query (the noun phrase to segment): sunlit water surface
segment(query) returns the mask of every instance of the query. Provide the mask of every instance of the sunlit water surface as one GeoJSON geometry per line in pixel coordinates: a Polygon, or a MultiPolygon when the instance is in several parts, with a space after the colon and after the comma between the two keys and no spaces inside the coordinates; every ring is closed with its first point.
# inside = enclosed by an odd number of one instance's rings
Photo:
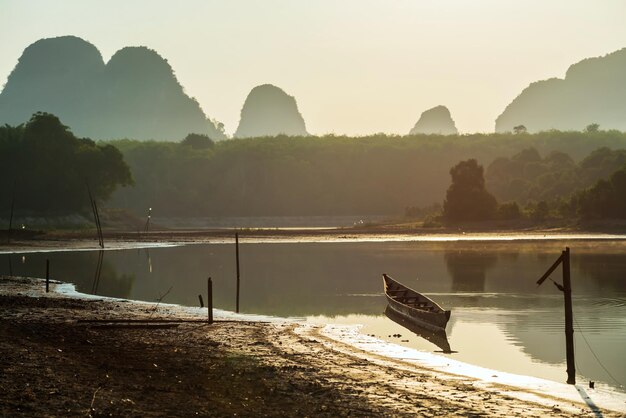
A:
{"type": "MultiPolygon", "coordinates": [[[[249,243],[243,238],[240,246],[241,272],[241,312],[306,318],[310,321],[363,324],[362,332],[399,344],[425,351],[442,351],[441,346],[402,327],[383,314],[386,304],[382,291],[381,273],[385,272],[410,287],[429,295],[452,313],[444,340],[455,353],[441,355],[494,369],[563,381],[566,377],[562,294],[548,281],[538,288],[535,282],[555,260],[566,245],[571,248],[576,362],[579,381],[595,380],[597,385],[608,385],[623,391],[626,374],[626,242],[619,239],[589,240],[585,239],[516,241],[398,241],[370,240],[342,242],[299,242],[249,243]]],[[[214,285],[214,307],[228,310],[235,309],[235,250],[233,242],[177,247],[107,251],[0,254],[0,273],[43,277],[45,273],[45,258],[50,259],[52,278],[75,283],[80,292],[154,302],[161,298],[166,302],[197,306],[199,293],[206,295],[206,279],[211,275],[214,285]],[[97,270],[100,253],[103,259],[100,274],[97,270]]],[[[560,282],[561,270],[557,269],[552,278],[560,282]]]]}

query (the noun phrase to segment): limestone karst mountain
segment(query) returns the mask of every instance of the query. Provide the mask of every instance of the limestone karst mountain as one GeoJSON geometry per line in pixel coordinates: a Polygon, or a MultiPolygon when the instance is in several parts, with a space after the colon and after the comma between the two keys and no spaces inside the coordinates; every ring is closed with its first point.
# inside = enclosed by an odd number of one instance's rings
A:
{"type": "Polygon", "coordinates": [[[73,131],[81,136],[86,134],[88,126],[96,112],[97,82],[103,75],[105,65],[101,55],[95,46],[77,37],[68,36],[66,37],[40,40],[32,44],[25,49],[17,64],[9,76],[6,84],[0,95],[0,124],[17,125],[28,121],[33,113],[40,111],[56,114],[65,123],[71,124],[73,131]]]}
{"type": "Polygon", "coordinates": [[[453,135],[458,134],[458,131],[447,107],[439,105],[423,112],[418,121],[409,133],[409,135],[420,134],[430,134],[453,135]]]}
{"type": "Polygon", "coordinates": [[[128,47],[116,52],[105,66],[100,53],[94,45],[73,35],[39,40],[27,47],[9,76],[6,85],[0,95],[0,124],[16,125],[27,121],[34,112],[41,111],[55,114],[78,135],[99,139],[125,138],[165,140],[177,140],[192,132],[207,135],[214,139],[222,139],[226,136],[207,118],[197,102],[185,94],[168,62],[154,51],[144,47],[128,47]]]}
{"type": "Polygon", "coordinates": [[[515,126],[524,125],[529,132],[535,132],[554,129],[563,130],[582,130],[587,126],[594,123],[599,124],[601,129],[614,129],[626,131],[626,47],[602,57],[588,58],[570,66],[564,79],[553,78],[532,83],[517,96],[496,119],[495,129],[499,132],[512,131],[515,126]]]}
{"type": "Polygon", "coordinates": [[[303,118],[298,109],[295,98],[285,93],[282,89],[269,84],[265,84],[253,88],[247,97],[242,108],[240,122],[234,136],[239,138],[250,137],[285,135],[292,136],[308,135],[303,118]]]}

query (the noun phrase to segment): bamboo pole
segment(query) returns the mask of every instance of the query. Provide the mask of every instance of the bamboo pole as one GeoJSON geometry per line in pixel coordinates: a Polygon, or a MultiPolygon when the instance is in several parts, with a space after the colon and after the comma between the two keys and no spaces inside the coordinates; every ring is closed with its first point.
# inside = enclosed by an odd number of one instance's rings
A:
{"type": "Polygon", "coordinates": [[[94,218],[94,222],[96,226],[97,233],[99,245],[103,248],[103,244],[101,239],[100,230],[97,212],[97,209],[95,205],[95,201],[91,192],[88,182],[85,182],[87,188],[90,204],[94,218]]]}
{"type": "Polygon", "coordinates": [[[104,242],[102,229],[100,220],[99,215],[99,213],[96,200],[94,198],[93,203],[95,214],[99,240],[99,244],[101,248],[104,248],[104,242]]]}

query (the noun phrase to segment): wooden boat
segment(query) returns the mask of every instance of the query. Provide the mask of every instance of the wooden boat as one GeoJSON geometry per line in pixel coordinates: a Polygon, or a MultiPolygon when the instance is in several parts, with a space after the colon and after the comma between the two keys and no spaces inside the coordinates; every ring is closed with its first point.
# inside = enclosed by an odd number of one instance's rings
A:
{"type": "Polygon", "coordinates": [[[387,306],[384,313],[389,319],[420,337],[425,339],[440,348],[442,353],[448,354],[455,353],[451,348],[445,329],[439,328],[436,330],[424,328],[420,324],[408,319],[403,315],[399,314],[388,305],[387,306]]]}
{"type": "Polygon", "coordinates": [[[389,307],[399,314],[425,328],[433,330],[445,329],[447,323],[450,317],[451,311],[445,310],[432,300],[425,296],[407,287],[396,281],[387,275],[383,274],[384,291],[388,301],[389,307]]]}

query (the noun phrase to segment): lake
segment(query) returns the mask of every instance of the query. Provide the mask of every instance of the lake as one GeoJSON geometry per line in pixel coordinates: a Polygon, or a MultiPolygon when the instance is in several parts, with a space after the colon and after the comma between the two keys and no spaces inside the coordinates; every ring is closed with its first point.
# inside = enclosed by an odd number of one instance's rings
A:
{"type": "MultiPolygon", "coordinates": [[[[381,273],[385,273],[434,299],[453,313],[444,338],[454,352],[446,355],[455,359],[503,371],[540,377],[562,382],[566,380],[563,308],[563,296],[549,280],[537,288],[536,281],[552,264],[567,244],[571,249],[576,365],[579,381],[595,380],[597,386],[607,385],[622,391],[626,376],[626,364],[623,360],[626,346],[626,240],[438,241],[361,240],[317,242],[261,241],[247,242],[243,236],[240,246],[241,272],[241,312],[288,317],[300,317],[315,322],[332,322],[363,325],[362,332],[419,350],[442,351],[436,339],[427,340],[402,327],[385,315],[386,301],[382,293],[381,273]]],[[[74,283],[80,292],[124,298],[198,306],[198,293],[206,294],[206,279],[212,276],[215,308],[235,310],[235,245],[221,242],[177,247],[104,251],[64,251],[41,253],[0,254],[0,273],[44,277],[46,257],[50,259],[52,278],[74,283]],[[102,257],[101,271],[97,273],[100,253],[102,257]]],[[[561,271],[559,267],[553,274],[554,281],[561,282],[561,271]]]]}

